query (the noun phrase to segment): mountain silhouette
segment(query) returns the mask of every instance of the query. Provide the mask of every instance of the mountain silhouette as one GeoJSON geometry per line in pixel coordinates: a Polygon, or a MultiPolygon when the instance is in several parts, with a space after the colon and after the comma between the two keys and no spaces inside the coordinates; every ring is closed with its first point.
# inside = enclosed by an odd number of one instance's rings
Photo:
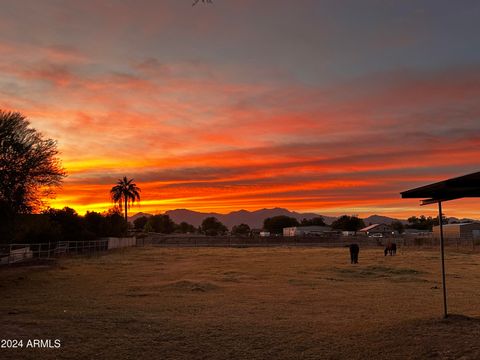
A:
{"type": "MultiPolygon", "coordinates": [[[[337,218],[329,216],[324,216],[314,213],[300,213],[281,208],[274,208],[272,209],[262,209],[254,211],[241,210],[231,212],[227,214],[223,214],[212,212],[206,213],[183,209],[167,210],[165,214],[169,215],[172,220],[177,223],[184,221],[198,227],[206,217],[215,217],[229,228],[242,223],[248,224],[252,228],[262,228],[264,219],[275,216],[284,215],[296,218],[300,222],[303,218],[310,219],[315,217],[322,216],[327,224],[329,224],[337,218]]],[[[129,221],[133,221],[140,216],[150,216],[150,214],[144,213],[139,213],[129,217],[129,221]]]]}
{"type": "MultiPolygon", "coordinates": [[[[198,227],[206,217],[215,217],[224,224],[231,229],[232,226],[243,223],[247,224],[252,228],[262,228],[264,219],[275,216],[283,215],[293,217],[300,221],[305,218],[310,219],[315,217],[322,216],[326,224],[330,224],[338,218],[336,217],[323,215],[315,213],[301,213],[282,208],[277,208],[267,209],[266,208],[253,211],[241,210],[231,212],[227,214],[223,214],[212,212],[207,213],[194,211],[186,209],[181,209],[169,210],[165,212],[174,222],[179,223],[184,221],[198,227]]],[[[380,215],[371,215],[363,219],[366,225],[373,224],[390,224],[394,221],[400,221],[406,225],[408,221],[380,215]]],[[[131,223],[140,216],[152,216],[148,213],[140,212],[128,218],[131,223]]],[[[470,219],[459,219],[451,217],[448,222],[454,222],[475,221],[470,219]]]]}

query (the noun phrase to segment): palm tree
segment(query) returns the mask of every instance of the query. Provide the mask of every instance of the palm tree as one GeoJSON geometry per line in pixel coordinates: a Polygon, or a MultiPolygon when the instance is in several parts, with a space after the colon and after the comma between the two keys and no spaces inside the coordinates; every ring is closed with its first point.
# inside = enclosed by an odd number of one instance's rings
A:
{"type": "Polygon", "coordinates": [[[124,204],[125,214],[125,220],[128,221],[127,212],[127,208],[137,200],[140,201],[140,194],[141,190],[134,182],[133,184],[133,179],[128,180],[127,177],[123,177],[123,179],[118,179],[117,185],[113,186],[110,192],[111,198],[114,203],[118,203],[120,207],[124,204]]]}

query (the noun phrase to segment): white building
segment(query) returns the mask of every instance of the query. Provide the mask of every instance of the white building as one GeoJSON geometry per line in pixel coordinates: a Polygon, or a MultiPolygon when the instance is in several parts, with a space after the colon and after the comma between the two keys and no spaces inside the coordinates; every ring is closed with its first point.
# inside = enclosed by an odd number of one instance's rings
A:
{"type": "Polygon", "coordinates": [[[298,226],[296,227],[291,227],[283,228],[283,236],[304,236],[321,235],[332,230],[327,226],[298,226]]]}

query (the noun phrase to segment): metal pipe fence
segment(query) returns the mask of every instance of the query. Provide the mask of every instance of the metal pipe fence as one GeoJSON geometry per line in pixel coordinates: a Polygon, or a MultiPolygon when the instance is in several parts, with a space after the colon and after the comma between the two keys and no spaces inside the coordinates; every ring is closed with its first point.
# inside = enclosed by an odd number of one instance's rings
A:
{"type": "MultiPolygon", "coordinates": [[[[50,242],[30,244],[12,244],[0,246],[0,265],[6,265],[35,260],[47,260],[67,255],[95,254],[105,252],[111,249],[129,246],[144,246],[150,244],[165,247],[277,247],[281,246],[316,247],[340,247],[347,246],[352,243],[357,243],[362,247],[383,247],[389,242],[395,242],[399,248],[410,248],[435,247],[439,245],[439,240],[432,236],[427,237],[399,236],[387,238],[371,238],[364,236],[317,236],[295,237],[273,236],[269,237],[213,236],[191,235],[169,235],[153,233],[139,238],[106,238],[88,241],[76,241],[50,242]]],[[[475,250],[480,248],[478,239],[445,239],[445,246],[475,250]]]]}
{"type": "MultiPolygon", "coordinates": [[[[280,246],[343,247],[353,243],[357,243],[362,247],[384,247],[388,242],[396,243],[398,247],[407,247],[411,248],[428,247],[435,247],[439,245],[439,240],[432,236],[420,236],[399,235],[391,237],[385,237],[379,238],[363,236],[300,236],[296,237],[276,236],[267,237],[215,236],[191,235],[172,235],[151,233],[147,236],[148,242],[155,246],[170,247],[271,247],[280,246]]],[[[470,239],[455,239],[445,239],[445,246],[452,247],[475,250],[475,242],[470,239]]]]}
{"type": "Polygon", "coordinates": [[[108,251],[110,249],[137,245],[136,238],[106,238],[97,240],[83,241],[73,241],[51,242],[28,244],[11,244],[0,247],[0,265],[6,265],[35,260],[47,260],[67,255],[95,254],[108,251]],[[123,244],[120,240],[125,240],[123,244]]]}
{"type": "Polygon", "coordinates": [[[266,247],[289,246],[313,246],[334,247],[345,246],[355,242],[360,243],[366,246],[383,246],[385,241],[396,241],[396,239],[385,238],[383,242],[373,238],[363,237],[323,236],[311,236],[293,237],[281,236],[261,237],[257,236],[253,237],[229,236],[200,236],[190,235],[180,236],[172,235],[149,234],[149,243],[157,246],[172,247],[170,246],[187,247],[266,247]]]}

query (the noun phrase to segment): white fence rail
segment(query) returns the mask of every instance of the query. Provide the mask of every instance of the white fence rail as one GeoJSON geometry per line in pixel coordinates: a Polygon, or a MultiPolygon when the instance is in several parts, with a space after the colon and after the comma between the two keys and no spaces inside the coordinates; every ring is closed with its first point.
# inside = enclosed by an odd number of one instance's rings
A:
{"type": "Polygon", "coordinates": [[[136,239],[135,237],[127,238],[114,238],[110,237],[105,239],[108,240],[108,250],[113,249],[119,248],[136,246],[136,239]]]}
{"type": "Polygon", "coordinates": [[[107,251],[113,249],[128,247],[137,246],[137,240],[135,237],[115,238],[110,238],[88,241],[68,241],[52,243],[20,244],[10,244],[0,248],[0,265],[5,265],[17,263],[36,259],[41,260],[51,259],[65,255],[76,254],[94,254],[107,251]]]}

